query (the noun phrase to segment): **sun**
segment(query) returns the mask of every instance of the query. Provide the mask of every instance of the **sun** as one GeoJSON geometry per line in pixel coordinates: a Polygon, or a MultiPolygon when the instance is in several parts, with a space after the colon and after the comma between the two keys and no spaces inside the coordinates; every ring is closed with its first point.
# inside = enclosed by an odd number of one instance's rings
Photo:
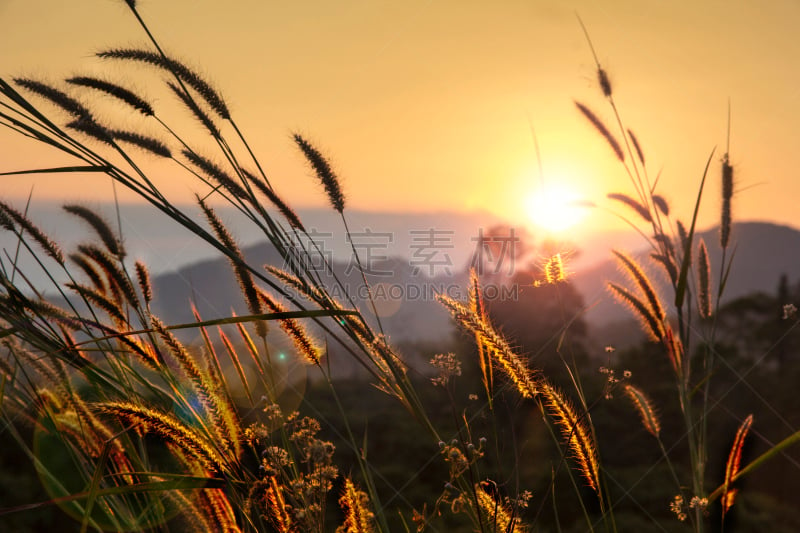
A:
{"type": "Polygon", "coordinates": [[[581,205],[581,197],[576,190],[565,184],[549,183],[537,189],[526,198],[526,210],[531,221],[538,227],[548,232],[557,234],[573,228],[587,215],[587,209],[585,205],[581,205]]]}

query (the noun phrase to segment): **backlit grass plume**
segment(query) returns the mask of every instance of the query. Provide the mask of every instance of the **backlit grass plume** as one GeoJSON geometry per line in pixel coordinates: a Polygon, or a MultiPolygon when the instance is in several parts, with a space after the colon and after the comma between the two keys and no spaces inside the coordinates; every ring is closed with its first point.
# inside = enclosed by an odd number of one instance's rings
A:
{"type": "Polygon", "coordinates": [[[652,217],[648,208],[628,195],[619,193],[610,193],[606,196],[610,199],[620,202],[634,210],[645,222],[652,222],[652,217]]]}
{"type": "Polygon", "coordinates": [[[627,132],[636,152],[638,158],[642,166],[646,165],[645,164],[645,157],[642,149],[637,137],[632,130],[628,129],[627,132]]]}
{"type": "MultiPolygon", "coordinates": [[[[254,315],[261,314],[263,310],[259,296],[259,292],[253,280],[252,275],[238,246],[232,236],[211,207],[202,199],[198,195],[197,200],[214,232],[223,245],[230,253],[229,258],[250,312],[254,315]]],[[[259,337],[265,338],[267,333],[267,326],[264,320],[259,319],[254,321],[256,332],[259,337]]]]}
{"type": "Polygon", "coordinates": [[[133,425],[137,431],[144,433],[153,433],[157,435],[170,445],[174,446],[188,457],[196,461],[209,472],[215,474],[220,474],[228,471],[224,461],[202,436],[182,422],[172,414],[161,412],[151,408],[128,402],[107,402],[93,405],[96,413],[114,416],[120,420],[123,425],[133,425]]]}
{"type": "Polygon", "coordinates": [[[277,194],[266,182],[254,174],[245,170],[241,170],[249,183],[253,184],[280,212],[291,226],[301,231],[305,232],[305,228],[296,212],[281,198],[277,194]]]}
{"type": "MultiPolygon", "coordinates": [[[[480,333],[475,332],[475,339],[478,350],[479,365],[481,370],[482,380],[490,408],[492,407],[494,386],[493,368],[490,351],[485,345],[480,333]]],[[[481,284],[475,269],[470,269],[469,309],[478,317],[485,321],[487,317],[481,284]]]]}
{"type": "Polygon", "coordinates": [[[651,308],[638,297],[625,288],[613,282],[609,282],[608,287],[614,296],[621,302],[629,307],[642,324],[649,338],[654,341],[659,341],[664,337],[663,325],[656,317],[651,308]]]}
{"type": "Polygon", "coordinates": [[[515,515],[510,507],[504,502],[498,500],[481,487],[481,484],[476,484],[474,491],[479,511],[486,522],[489,526],[489,531],[495,533],[525,533],[529,530],[519,522],[519,518],[515,515]]]}
{"type": "Polygon", "coordinates": [[[100,215],[87,207],[76,204],[67,204],[62,207],[65,211],[78,217],[85,221],[97,234],[100,237],[108,252],[121,259],[126,255],[124,248],[120,240],[114,233],[105,219],[100,215]]]}
{"type": "Polygon", "coordinates": [[[261,483],[255,487],[259,490],[252,495],[259,497],[259,501],[252,502],[257,506],[261,506],[265,509],[267,519],[274,528],[277,533],[291,533],[296,531],[295,525],[291,515],[287,510],[291,508],[287,505],[282,485],[279,482],[277,476],[269,475],[261,483]]]}
{"type": "Polygon", "coordinates": [[[344,523],[336,530],[336,533],[371,533],[374,531],[373,524],[373,514],[369,509],[369,502],[368,495],[364,492],[358,489],[349,477],[346,478],[342,494],[339,500],[339,504],[345,515],[344,523]]]}
{"type": "Polygon", "coordinates": [[[632,403],[635,409],[640,416],[645,429],[654,436],[658,436],[661,429],[660,421],[650,400],[640,389],[630,384],[626,383],[623,388],[626,395],[632,403]]]}
{"type": "MultiPolygon", "coordinates": [[[[666,319],[666,314],[659,298],[652,283],[639,265],[629,256],[621,252],[614,250],[613,253],[616,257],[621,268],[638,287],[644,297],[643,300],[637,300],[644,307],[646,312],[642,313],[639,303],[634,303],[629,295],[622,298],[633,305],[636,311],[643,314],[644,319],[656,340],[661,340],[664,336],[664,323],[666,319]]],[[[616,293],[622,295],[622,292],[615,285],[614,289],[616,293]]]]}
{"type": "Polygon", "coordinates": [[[8,230],[21,232],[26,231],[50,257],[60,264],[64,264],[65,261],[63,252],[56,242],[49,237],[26,216],[5,202],[0,201],[0,211],[3,217],[3,226],[8,230]]]}
{"type": "Polygon", "coordinates": [[[102,51],[96,54],[99,58],[141,62],[166,70],[174,74],[184,83],[193,88],[222,119],[229,119],[231,115],[227,105],[219,92],[215,89],[195,71],[176,59],[165,57],[158,53],[140,49],[121,48],[102,51]]]}
{"type": "Polygon", "coordinates": [[[753,416],[751,413],[742,423],[738,429],[733,442],[726,465],[723,487],[723,492],[721,497],[722,511],[724,516],[732,506],[734,502],[737,490],[731,488],[732,481],[739,471],[744,443],[747,435],[753,422],[753,416]]]}
{"type": "Polygon", "coordinates": [[[248,195],[241,185],[228,173],[219,166],[207,158],[202,156],[191,150],[185,149],[182,152],[189,162],[200,170],[208,177],[220,184],[223,188],[234,196],[241,199],[247,199],[248,195]]]}
{"type": "Polygon", "coordinates": [[[184,104],[194,116],[206,129],[210,135],[215,138],[220,138],[220,130],[209,114],[199,106],[199,105],[185,90],[175,83],[169,82],[168,85],[171,90],[184,104]]]}
{"type": "Polygon", "coordinates": [[[479,338],[491,355],[505,372],[520,394],[526,398],[532,398],[539,392],[535,375],[512,349],[508,343],[494,328],[490,323],[460,303],[444,295],[437,295],[437,300],[445,306],[460,326],[479,338]]]}
{"type": "Polygon", "coordinates": [[[86,76],[76,76],[64,80],[73,85],[91,88],[111,96],[127,104],[131,107],[145,116],[152,116],[155,114],[152,105],[132,91],[114,83],[98,78],[86,76]]]}
{"type": "Polygon", "coordinates": [[[561,253],[557,253],[549,257],[544,267],[545,280],[547,284],[554,284],[563,282],[567,280],[564,264],[561,253]]]}
{"type": "Polygon", "coordinates": [[[540,380],[539,389],[542,395],[544,404],[547,410],[561,429],[562,434],[569,447],[581,473],[588,484],[598,495],[601,494],[599,457],[593,435],[584,421],[584,417],[589,415],[579,416],[572,404],[559,389],[553,386],[545,380],[540,380]]]}
{"type": "MultiPolygon", "coordinates": [[[[321,356],[320,350],[306,330],[300,322],[291,318],[283,318],[278,320],[281,327],[294,343],[298,353],[309,364],[319,365],[321,356]]],[[[272,312],[277,313],[283,313],[288,310],[263,291],[259,291],[259,297],[272,312]]]]}
{"type": "Polygon", "coordinates": [[[340,186],[339,179],[332,169],[327,159],[311,144],[299,134],[294,134],[293,137],[296,144],[300,149],[323,185],[333,208],[340,213],[344,210],[345,204],[345,199],[340,186]]]}
{"type": "Polygon", "coordinates": [[[585,105],[576,101],[575,103],[577,107],[581,112],[589,121],[600,135],[604,137],[612,149],[619,160],[619,161],[624,162],[625,158],[624,153],[618,141],[602,121],[598,118],[596,114],[585,105]]]}
{"type": "Polygon", "coordinates": [[[706,319],[710,317],[712,313],[711,292],[711,273],[710,264],[705,242],[701,239],[698,249],[697,265],[698,305],[698,309],[701,317],[706,319]]]}
{"type": "Polygon", "coordinates": [[[722,200],[720,230],[720,244],[723,249],[727,248],[730,239],[732,218],[731,211],[731,203],[734,190],[734,178],[732,165],[730,163],[729,156],[727,153],[723,156],[722,163],[722,200]]]}
{"type": "Polygon", "coordinates": [[[116,141],[128,143],[154,155],[159,157],[168,158],[172,158],[172,153],[169,147],[159,139],[135,132],[116,129],[108,130],[108,134],[116,141]]]}
{"type": "Polygon", "coordinates": [[[139,285],[145,304],[149,306],[153,297],[153,292],[151,279],[148,267],[146,265],[143,261],[137,260],[135,264],[135,268],[139,285]]]}
{"type": "Polygon", "coordinates": [[[15,78],[14,81],[19,85],[56,105],[78,120],[88,119],[92,116],[88,109],[79,101],[62,91],[42,82],[26,78],[15,78]]]}

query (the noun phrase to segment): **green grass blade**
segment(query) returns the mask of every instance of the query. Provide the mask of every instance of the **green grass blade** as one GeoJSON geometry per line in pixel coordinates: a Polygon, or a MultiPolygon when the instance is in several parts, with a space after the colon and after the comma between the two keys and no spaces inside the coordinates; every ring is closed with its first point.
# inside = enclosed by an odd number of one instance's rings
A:
{"type": "MultiPolygon", "coordinates": [[[[796,443],[800,442],[800,431],[797,431],[761,455],[739,471],[730,481],[734,482],[760,467],[764,463],[781,453],[787,448],[796,443]]],[[[726,488],[723,483],[708,496],[709,502],[713,501],[721,496],[726,488]]]]}
{"type": "Polygon", "coordinates": [[[675,291],[675,305],[679,310],[683,304],[687,287],[687,282],[691,256],[690,252],[694,234],[702,196],[711,161],[715,151],[713,149],[707,161],[702,177],[697,196],[694,210],[686,244],[687,249],[683,249],[683,257],[677,285],[675,291]]]}
{"type": "Polygon", "coordinates": [[[81,526],[81,533],[86,533],[94,504],[97,498],[97,493],[111,448],[112,440],[110,440],[105,443],[95,469],[88,492],[86,508],[81,526]]]}
{"type": "MultiPolygon", "coordinates": [[[[176,490],[184,490],[218,488],[224,488],[226,481],[220,478],[189,476],[175,476],[176,479],[165,481],[145,482],[129,485],[97,490],[93,495],[98,498],[115,495],[123,495],[150,492],[164,492],[176,490]]],[[[36,503],[0,509],[0,516],[35,509],[67,502],[82,500],[91,497],[88,491],[36,503]]],[[[168,477],[163,474],[159,474],[160,477],[168,477]]]]}

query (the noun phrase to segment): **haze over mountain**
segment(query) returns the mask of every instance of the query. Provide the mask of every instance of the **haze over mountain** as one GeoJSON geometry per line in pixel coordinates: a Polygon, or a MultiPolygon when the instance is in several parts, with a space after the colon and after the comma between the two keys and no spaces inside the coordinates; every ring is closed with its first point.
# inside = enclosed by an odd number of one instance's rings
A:
{"type": "MultiPolygon", "coordinates": [[[[347,214],[358,252],[373,274],[368,278],[379,292],[377,300],[387,333],[393,341],[434,341],[444,339],[454,329],[447,315],[433,299],[434,292],[451,289],[456,297],[463,297],[467,269],[479,235],[505,222],[487,213],[369,213],[355,211],[347,214]]],[[[210,319],[246,311],[227,260],[220,258],[215,250],[147,205],[123,205],[119,211],[129,257],[144,259],[151,267],[156,296],[154,310],[170,322],[191,322],[190,303],[195,301],[204,319],[210,319]]],[[[603,342],[603,332],[613,324],[631,320],[627,309],[615,302],[605,288],[607,280],[625,281],[612,260],[610,249],[631,251],[657,280],[665,281],[663,274],[650,263],[640,235],[622,234],[585,234],[579,242],[556,244],[578,252],[568,266],[572,281],[585,299],[587,319],[598,342],[603,342]]],[[[774,292],[781,274],[787,274],[791,283],[797,281],[800,271],[800,231],[789,227],[759,222],[736,223],[733,234],[734,263],[725,292],[725,301],[757,291],[774,292]]],[[[299,212],[307,227],[334,267],[346,290],[337,294],[342,301],[364,289],[337,213],[317,208],[299,212]]],[[[29,216],[68,250],[90,236],[81,222],[67,215],[55,204],[33,203],[29,216]]],[[[285,268],[282,260],[234,210],[220,208],[219,213],[243,247],[245,254],[254,264],[271,264],[285,268]]],[[[710,255],[714,286],[718,284],[720,253],[716,228],[696,235],[706,241],[710,255]]],[[[7,231],[0,234],[0,244],[8,251],[14,250],[16,243],[7,231]]],[[[26,274],[36,283],[44,279],[33,264],[24,262],[26,274]]],[[[534,248],[542,244],[541,236],[525,234],[525,228],[517,228],[520,236],[533,240],[534,248]]],[[[98,208],[110,220],[115,220],[114,210],[107,205],[98,208]]],[[[534,263],[543,258],[533,250],[534,263]]],[[[373,314],[364,306],[365,316],[373,314]]]]}
{"type": "MultiPolygon", "coordinates": [[[[732,267],[725,288],[722,303],[756,292],[775,293],[780,276],[786,273],[790,283],[796,282],[800,276],[800,231],[791,227],[761,222],[742,222],[734,225],[728,255],[734,254],[732,267]]],[[[576,273],[572,279],[589,306],[593,306],[587,313],[587,319],[596,326],[601,326],[624,319],[629,314],[625,307],[615,303],[606,290],[606,280],[627,284],[625,277],[618,269],[615,261],[610,258],[592,267],[576,273]]],[[[721,255],[718,228],[696,233],[694,255],[700,239],[706,241],[711,267],[712,291],[716,292],[719,283],[721,255]]],[[[639,253],[632,254],[652,277],[660,282],[664,290],[667,285],[667,279],[661,268],[657,268],[647,256],[650,251],[639,248],[639,253]]],[[[661,296],[666,297],[669,293],[662,289],[661,296]]]]}
{"type": "MultiPolygon", "coordinates": [[[[373,263],[372,269],[387,275],[370,276],[370,282],[378,293],[378,305],[386,331],[393,341],[434,341],[444,339],[454,330],[450,319],[433,297],[434,292],[449,291],[457,298],[464,298],[467,279],[467,262],[454,263],[448,273],[438,268],[432,277],[428,269],[415,267],[412,258],[398,256],[373,263]]],[[[796,282],[800,273],[800,230],[767,223],[750,222],[735,225],[733,233],[736,253],[722,303],[755,292],[774,292],[781,274],[787,274],[790,282],[796,282]]],[[[205,317],[226,316],[232,308],[244,313],[244,307],[226,260],[216,259],[201,262],[155,278],[157,310],[174,321],[191,321],[188,303],[193,296],[205,317]]],[[[627,309],[615,301],[605,288],[608,280],[627,283],[608,253],[608,259],[591,266],[573,270],[571,280],[583,296],[587,309],[585,316],[596,340],[603,342],[603,330],[615,324],[630,322],[631,317],[627,309]]],[[[362,288],[362,282],[354,265],[346,261],[337,261],[334,268],[350,294],[357,294],[362,288]]],[[[716,243],[718,239],[717,229],[699,232],[697,238],[707,241],[712,268],[712,278],[715,288],[718,282],[721,251],[716,243]]],[[[263,244],[245,248],[245,255],[257,264],[266,263],[281,265],[281,258],[268,246],[263,244]]],[[[641,259],[644,268],[666,287],[665,276],[646,259],[647,252],[640,249],[634,256],[641,259]]],[[[362,301],[361,307],[367,317],[371,317],[371,313],[362,301]]],[[[662,297],[670,294],[662,289],[662,297]]]]}

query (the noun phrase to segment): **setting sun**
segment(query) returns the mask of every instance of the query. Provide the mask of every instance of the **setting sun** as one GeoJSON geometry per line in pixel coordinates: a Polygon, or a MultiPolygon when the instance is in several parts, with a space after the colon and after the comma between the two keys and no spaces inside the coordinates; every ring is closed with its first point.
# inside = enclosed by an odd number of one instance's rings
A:
{"type": "Polygon", "coordinates": [[[586,207],[579,204],[581,199],[575,190],[564,184],[551,183],[539,188],[528,196],[525,207],[529,217],[537,227],[555,233],[561,232],[576,226],[586,215],[586,207]]]}

